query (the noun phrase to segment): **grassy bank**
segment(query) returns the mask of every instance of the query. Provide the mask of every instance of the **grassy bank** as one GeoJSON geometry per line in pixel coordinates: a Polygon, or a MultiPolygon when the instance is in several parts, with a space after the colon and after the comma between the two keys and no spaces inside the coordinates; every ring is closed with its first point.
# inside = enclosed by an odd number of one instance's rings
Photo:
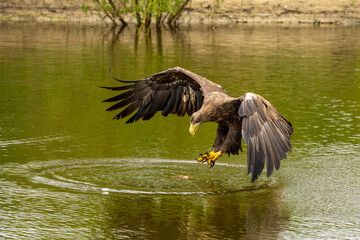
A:
{"type": "MultiPolygon", "coordinates": [[[[213,25],[218,25],[242,23],[276,23],[297,24],[301,23],[314,24],[335,24],[360,25],[360,0],[338,0],[334,1],[330,0],[310,1],[288,0],[278,0],[274,1],[262,0],[226,0],[219,5],[215,0],[192,0],[186,7],[179,21],[180,25],[206,24],[213,25]]],[[[45,22],[49,21],[53,22],[60,21],[76,22],[86,24],[100,24],[111,21],[105,19],[101,12],[96,11],[97,6],[90,0],[73,0],[69,1],[47,0],[11,0],[4,2],[0,2],[0,17],[1,21],[34,21],[45,22]],[[85,2],[90,10],[85,13],[82,6],[85,2]]],[[[124,16],[127,21],[135,23],[136,20],[134,16],[128,14],[124,16]]]]}

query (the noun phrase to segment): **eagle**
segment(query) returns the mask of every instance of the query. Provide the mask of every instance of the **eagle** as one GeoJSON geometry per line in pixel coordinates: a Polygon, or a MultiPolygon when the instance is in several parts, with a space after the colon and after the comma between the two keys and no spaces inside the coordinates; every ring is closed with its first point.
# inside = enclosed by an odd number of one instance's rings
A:
{"type": "Polygon", "coordinates": [[[140,119],[149,121],[159,110],[164,118],[169,114],[175,114],[179,116],[190,115],[190,134],[194,135],[201,124],[207,122],[214,122],[218,124],[214,143],[211,152],[199,155],[196,160],[203,163],[207,162],[213,168],[217,159],[224,154],[237,155],[242,151],[241,138],[247,145],[247,170],[251,177],[251,182],[255,181],[261,174],[266,163],[268,177],[273,173],[274,169],[279,170],[281,160],[286,158],[291,149],[290,139],[293,134],[292,124],[279,113],[272,104],[260,95],[249,92],[242,96],[237,98],[230,97],[221,86],[203,77],[183,68],[175,67],[138,80],[125,81],[112,77],[123,85],[112,87],[101,87],[114,91],[121,91],[121,93],[102,102],[113,102],[113,105],[105,110],[110,111],[122,109],[113,119],[122,119],[135,112],[125,123],[132,123],[140,119]]]}

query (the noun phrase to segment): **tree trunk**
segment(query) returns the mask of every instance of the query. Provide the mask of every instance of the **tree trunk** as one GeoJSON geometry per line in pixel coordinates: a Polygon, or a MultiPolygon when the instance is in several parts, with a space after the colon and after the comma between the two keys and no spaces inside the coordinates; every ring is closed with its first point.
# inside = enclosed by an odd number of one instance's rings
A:
{"type": "Polygon", "coordinates": [[[139,0],[135,0],[135,6],[136,16],[137,24],[138,28],[140,25],[141,27],[142,21],[140,14],[140,11],[139,0]]]}
{"type": "Polygon", "coordinates": [[[168,24],[172,26],[174,26],[177,20],[181,14],[185,7],[190,1],[191,0],[185,0],[181,6],[180,6],[179,10],[174,13],[176,14],[171,14],[168,19],[168,24]]]}

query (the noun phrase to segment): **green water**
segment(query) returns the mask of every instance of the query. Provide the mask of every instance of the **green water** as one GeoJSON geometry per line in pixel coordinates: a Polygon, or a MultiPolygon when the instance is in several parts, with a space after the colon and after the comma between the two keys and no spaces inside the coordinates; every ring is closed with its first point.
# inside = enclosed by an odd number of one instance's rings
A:
{"type": "Polygon", "coordinates": [[[106,29],[53,24],[1,24],[0,30],[0,239],[198,239],[322,239],[326,238],[339,239],[360,238],[360,28],[339,26],[257,26],[247,25],[210,31],[204,28],[194,28],[177,32],[163,31],[161,35],[154,33],[149,40],[142,36],[136,40],[134,29],[128,28],[119,34],[106,29]],[[189,117],[169,116],[165,118],[157,115],[150,121],[141,121],[129,125],[111,118],[116,114],[103,111],[110,105],[100,102],[114,94],[96,86],[110,86],[118,84],[109,76],[108,69],[121,79],[138,79],[175,66],[186,68],[220,84],[233,96],[239,96],[249,91],[263,95],[294,125],[293,151],[274,174],[268,179],[264,173],[253,185],[246,173],[246,152],[231,157],[223,156],[212,169],[193,160],[199,154],[210,150],[215,137],[216,124],[202,124],[194,138],[188,133],[189,117]],[[179,175],[190,176],[184,180],[179,175]]]}

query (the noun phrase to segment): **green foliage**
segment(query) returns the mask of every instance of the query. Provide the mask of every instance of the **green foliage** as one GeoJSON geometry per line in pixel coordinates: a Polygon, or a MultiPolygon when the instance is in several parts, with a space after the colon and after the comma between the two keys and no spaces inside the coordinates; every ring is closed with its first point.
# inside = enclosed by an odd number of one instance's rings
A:
{"type": "MultiPolygon", "coordinates": [[[[127,21],[124,19],[124,15],[130,14],[136,17],[137,24],[140,30],[145,25],[145,29],[149,29],[154,19],[155,19],[158,27],[165,19],[168,19],[168,23],[173,26],[175,26],[177,20],[190,0],[92,0],[98,7],[96,10],[105,14],[105,17],[111,20],[114,25],[116,25],[120,23],[125,26],[127,25],[127,21]]],[[[90,10],[89,6],[84,3],[82,6],[83,11],[86,13],[90,10]]],[[[224,0],[216,0],[221,2],[224,0]]]]}
{"type": "Polygon", "coordinates": [[[84,3],[82,5],[82,11],[87,14],[88,10],[89,12],[89,7],[84,3]]]}

